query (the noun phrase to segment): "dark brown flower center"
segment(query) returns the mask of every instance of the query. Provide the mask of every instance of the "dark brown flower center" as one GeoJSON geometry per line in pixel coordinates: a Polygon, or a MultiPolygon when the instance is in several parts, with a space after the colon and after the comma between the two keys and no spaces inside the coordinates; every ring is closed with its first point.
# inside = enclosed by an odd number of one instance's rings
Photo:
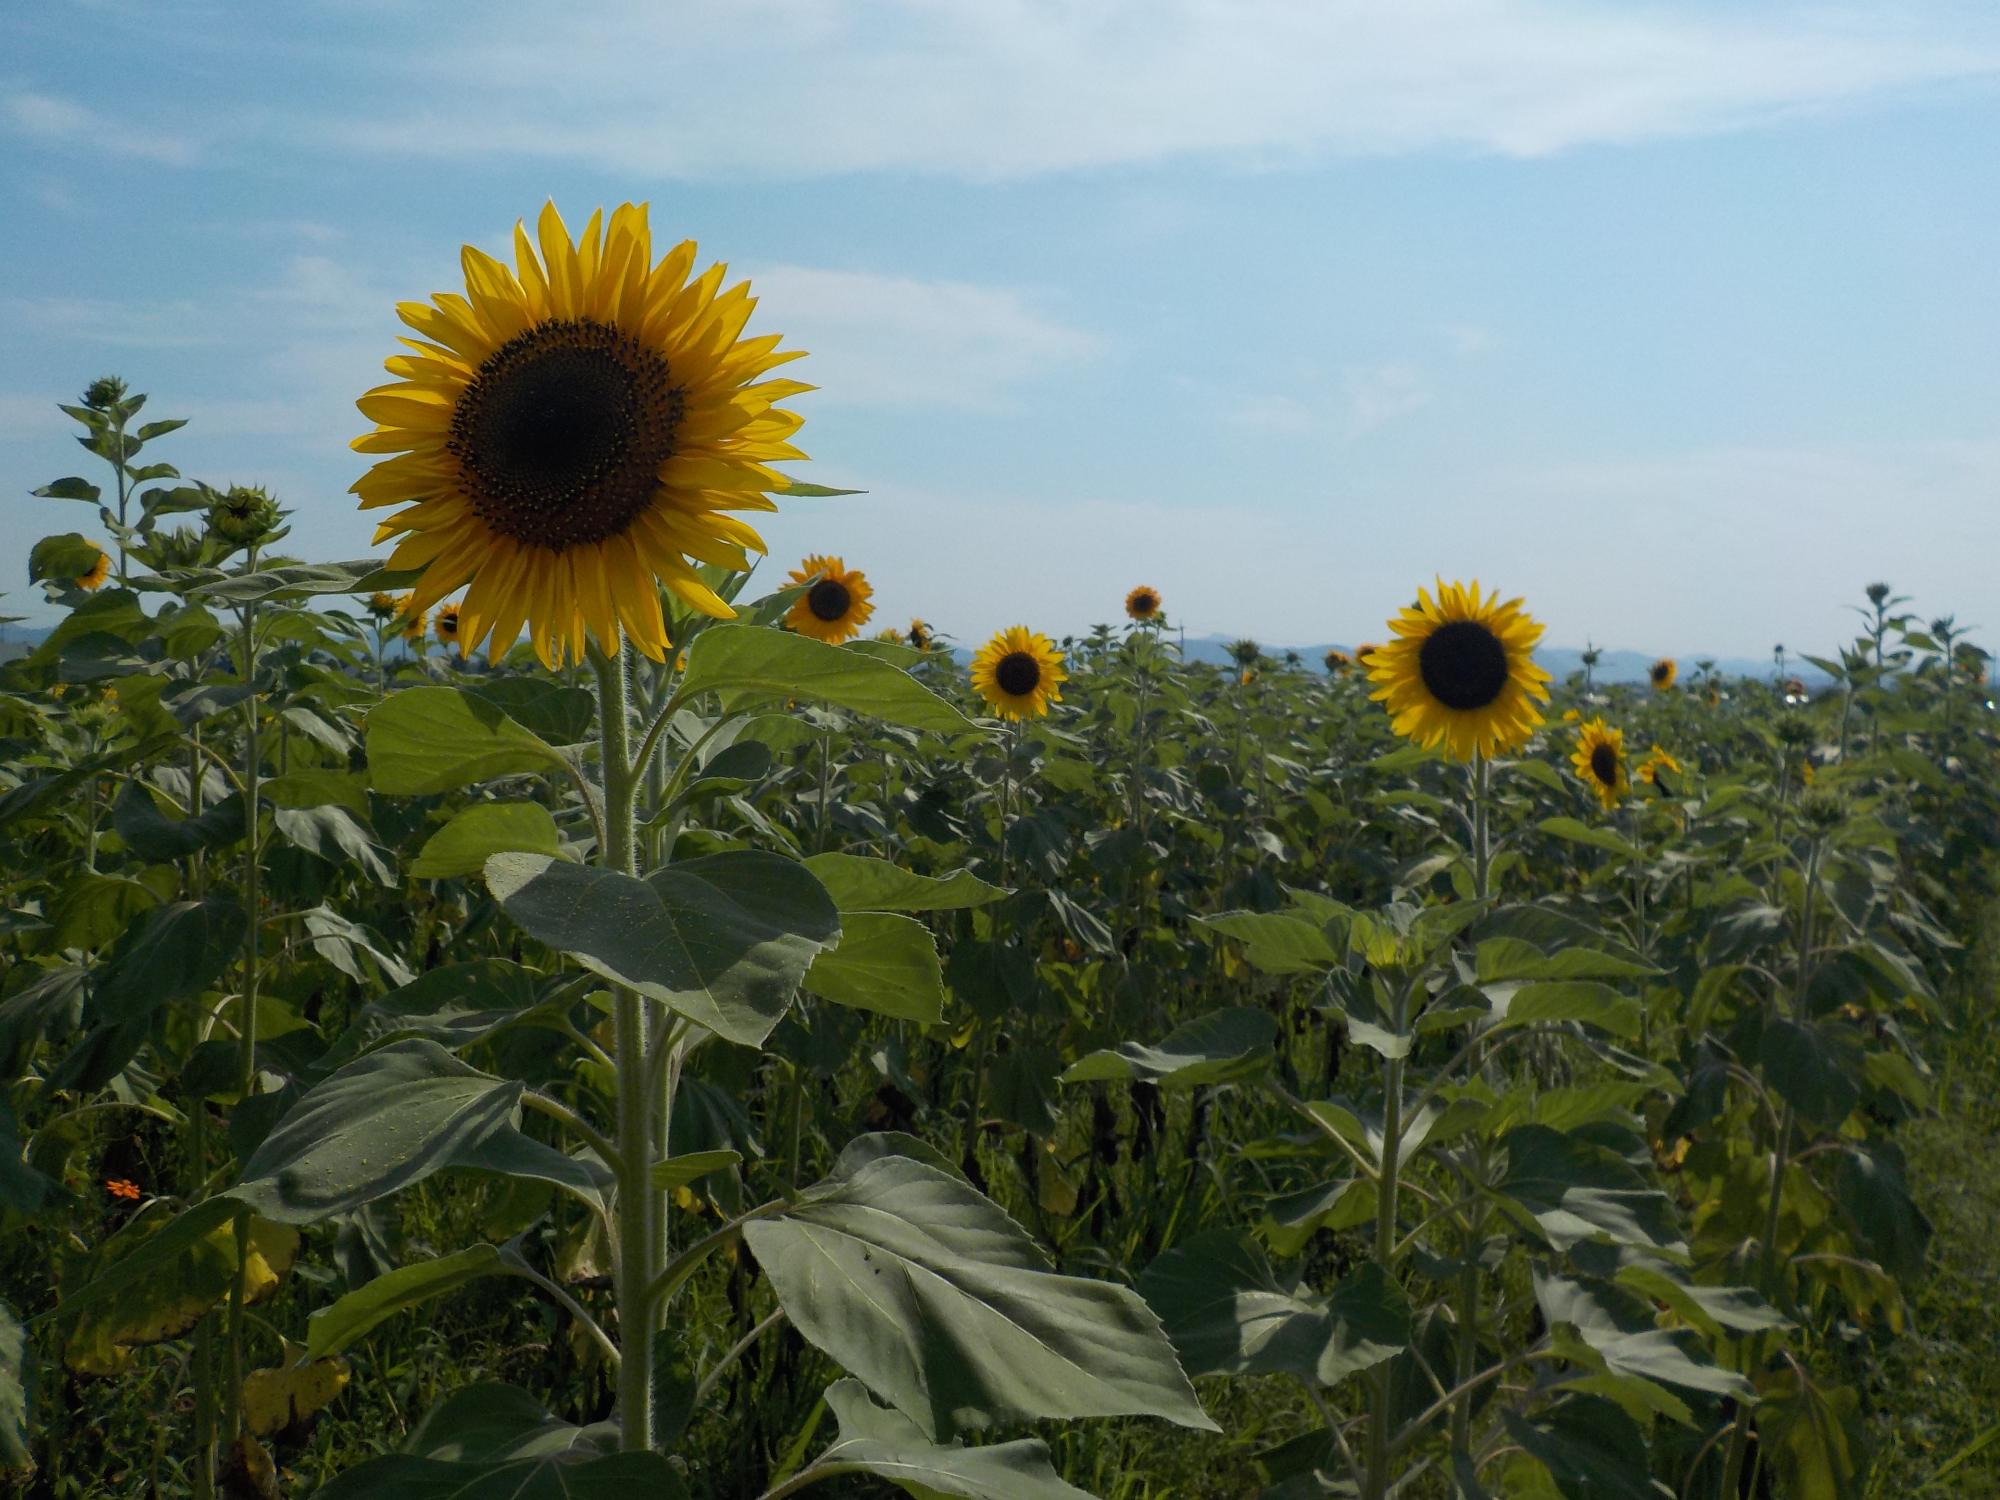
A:
{"type": "Polygon", "coordinates": [[[1131,604],[1133,614],[1143,617],[1151,615],[1158,607],[1158,598],[1150,592],[1143,591],[1134,595],[1131,604]]]}
{"type": "Polygon", "coordinates": [[[1001,658],[995,668],[995,681],[1004,693],[1017,697],[1029,695],[1039,686],[1042,674],[1041,665],[1033,655],[1024,651],[1014,651],[1001,658]]]}
{"type": "Polygon", "coordinates": [[[1596,780],[1606,786],[1615,785],[1618,777],[1618,756],[1612,745],[1607,742],[1598,742],[1591,750],[1589,762],[1592,773],[1596,780]]]}
{"type": "Polygon", "coordinates": [[[457,403],[447,447],[456,458],[474,511],[488,527],[520,543],[560,550],[621,535],[653,500],[660,466],[674,455],[685,402],[662,357],[613,327],[585,319],[545,322],[509,340],[486,359],[457,403]]]}
{"type": "Polygon", "coordinates": [[[1651,677],[1654,683],[1663,683],[1667,681],[1671,673],[1672,669],[1666,662],[1655,663],[1651,671],[1651,677]]]}
{"type": "Polygon", "coordinates": [[[1499,638],[1484,625],[1473,621],[1450,621],[1436,628],[1423,642],[1418,657],[1420,675],[1429,693],[1447,708],[1464,712],[1484,708],[1496,701],[1509,679],[1508,656],[1499,638]]]}
{"type": "Polygon", "coordinates": [[[852,595],[846,584],[831,579],[821,579],[813,585],[806,595],[808,610],[819,620],[830,623],[845,619],[851,607],[852,595]]]}

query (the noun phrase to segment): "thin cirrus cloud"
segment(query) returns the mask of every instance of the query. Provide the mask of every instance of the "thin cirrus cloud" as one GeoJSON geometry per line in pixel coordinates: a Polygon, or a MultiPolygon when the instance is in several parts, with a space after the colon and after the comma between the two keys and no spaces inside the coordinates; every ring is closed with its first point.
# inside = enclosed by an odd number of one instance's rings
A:
{"type": "Polygon", "coordinates": [[[853,405],[948,406],[976,411],[1006,408],[1020,389],[1048,378],[1052,370],[1092,360],[1103,352],[1103,340],[1042,310],[1028,293],[1010,287],[782,265],[754,273],[752,287],[767,307],[782,310],[787,346],[803,347],[813,355],[804,376],[824,388],[823,402],[853,405]]]}
{"type": "Polygon", "coordinates": [[[326,143],[398,154],[490,154],[566,159],[677,176],[800,176],[889,169],[1002,178],[1208,155],[1267,166],[1327,156],[1446,149],[1533,156],[1576,146],[1721,132],[1927,86],[2000,79],[2000,21],[1961,8],[1924,4],[1871,14],[1592,5],[1570,0],[1436,0],[1397,6],[1366,0],[1119,0],[1105,5],[1012,0],[953,6],[914,0],[764,0],[705,11],[620,0],[541,26],[523,0],[511,0],[445,49],[408,45],[397,97],[424,102],[300,124],[326,143]],[[751,71],[764,109],[741,108],[751,71]]]}
{"type": "Polygon", "coordinates": [[[178,135],[129,127],[60,95],[32,90],[14,90],[0,100],[0,121],[8,132],[50,146],[136,159],[169,166],[189,166],[197,159],[194,143],[178,135]]]}

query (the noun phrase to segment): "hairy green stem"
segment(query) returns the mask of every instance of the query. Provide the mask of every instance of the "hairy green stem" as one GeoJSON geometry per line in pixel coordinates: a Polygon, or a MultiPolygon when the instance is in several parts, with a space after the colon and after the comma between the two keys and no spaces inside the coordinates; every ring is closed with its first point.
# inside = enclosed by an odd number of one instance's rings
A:
{"type": "MultiPolygon", "coordinates": [[[[651,1107],[645,1019],[641,997],[627,986],[613,986],[617,1111],[614,1171],[617,1178],[615,1287],[622,1351],[617,1383],[621,1447],[626,1451],[645,1451],[652,1447],[652,1376],[650,1351],[653,1317],[655,1195],[650,1186],[651,1107]]],[[[604,867],[623,874],[637,876],[634,804],[640,778],[629,753],[628,649],[621,642],[616,655],[607,655],[592,642],[588,653],[596,675],[606,842],[599,854],[604,867]]]]}

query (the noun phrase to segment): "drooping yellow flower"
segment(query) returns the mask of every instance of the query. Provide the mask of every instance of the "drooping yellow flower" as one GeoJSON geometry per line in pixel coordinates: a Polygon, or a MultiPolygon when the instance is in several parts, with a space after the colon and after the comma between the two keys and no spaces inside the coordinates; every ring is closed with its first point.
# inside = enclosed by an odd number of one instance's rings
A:
{"type": "Polygon", "coordinates": [[[1337,649],[1329,649],[1323,659],[1325,668],[1329,675],[1337,676],[1346,674],[1354,665],[1353,660],[1348,654],[1337,649]]]}
{"type": "Polygon", "coordinates": [[[86,591],[94,591],[101,587],[108,578],[112,567],[112,561],[108,553],[101,548],[97,548],[95,560],[87,570],[75,579],[76,585],[86,591]]]}
{"type": "Polygon", "coordinates": [[[1677,680],[1678,670],[1676,661],[1669,657],[1662,657],[1654,662],[1649,670],[1649,681],[1654,691],[1662,692],[1672,688],[1677,680]]]}
{"type": "Polygon", "coordinates": [[[905,638],[908,644],[918,650],[929,650],[933,643],[933,631],[929,623],[919,618],[912,617],[905,638]]]}
{"type": "Polygon", "coordinates": [[[872,589],[862,572],[845,568],[842,558],[809,554],[788,576],[788,583],[812,585],[790,606],[784,623],[794,631],[836,645],[854,637],[873,614],[872,589]]]}
{"type": "Polygon", "coordinates": [[[386,565],[423,571],[412,608],[422,611],[464,585],[460,630],[467,650],[489,637],[512,642],[525,624],[537,656],[551,668],[582,656],[586,636],[613,652],[622,635],[656,660],[668,647],[659,585],[710,617],[730,618],[734,611],[697,575],[696,561],[740,571],[764,544],[753,529],[727,511],[775,509],[769,494],[789,484],[771,463],[805,456],[789,441],[803,420],[775,403],[811,388],[796,381],[761,378],[799,353],[777,351],[778,335],[739,338],[754,306],[746,282],[722,291],[723,264],[692,278],[696,246],[685,240],[655,262],[645,204],[594,213],[574,242],[552,203],[541,212],[535,238],[516,223],[512,268],[469,246],[461,252],[467,292],[398,305],[399,316],[421,336],[385,365],[398,380],[364,394],[356,404],[377,426],[352,446],[383,457],[353,487],[364,508],[403,506],[378,529],[377,540],[401,538],[386,565]]]}
{"type": "Polygon", "coordinates": [[[1649,784],[1657,786],[1662,772],[1678,775],[1683,774],[1683,767],[1674,756],[1662,748],[1655,746],[1650,749],[1646,758],[1639,765],[1636,773],[1639,778],[1649,784]]]}
{"type": "Polygon", "coordinates": [[[370,594],[366,607],[370,616],[378,621],[383,621],[391,618],[397,613],[400,606],[397,597],[391,594],[379,591],[370,594]]]}
{"type": "Polygon", "coordinates": [[[1439,579],[1435,598],[1425,590],[1389,624],[1398,639],[1368,652],[1367,663],[1375,700],[1384,702],[1396,732],[1428,748],[1442,745],[1451,757],[1463,761],[1508,750],[1525,742],[1543,720],[1536,703],[1547,701],[1549,674],[1531,660],[1543,627],[1523,611],[1519,599],[1502,602],[1496,594],[1483,595],[1477,582],[1445,584],[1439,579]]]}
{"type": "Polygon", "coordinates": [[[1046,715],[1052,702],[1060,701],[1060,684],[1067,680],[1062,656],[1048,637],[1018,624],[998,633],[976,654],[969,668],[973,688],[1003,718],[1024,719],[1046,715]]]}
{"type": "Polygon", "coordinates": [[[432,628],[439,642],[447,646],[460,645],[463,651],[461,639],[461,620],[462,606],[455,602],[440,606],[435,613],[432,628]]]}
{"type": "Polygon", "coordinates": [[[1132,620],[1141,622],[1150,621],[1159,615],[1162,605],[1161,598],[1157,590],[1149,586],[1142,585],[1134,588],[1126,596],[1125,611],[1132,620]]]}
{"type": "Polygon", "coordinates": [[[1607,811],[1614,809],[1630,789],[1622,729],[1609,727],[1599,716],[1580,725],[1577,747],[1571,759],[1575,772],[1607,811]]]}

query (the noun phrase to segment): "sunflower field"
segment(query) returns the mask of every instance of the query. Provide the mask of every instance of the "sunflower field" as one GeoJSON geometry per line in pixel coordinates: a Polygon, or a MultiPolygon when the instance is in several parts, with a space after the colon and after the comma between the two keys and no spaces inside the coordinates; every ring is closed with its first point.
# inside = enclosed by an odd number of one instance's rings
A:
{"type": "Polygon", "coordinates": [[[381,515],[381,557],[324,563],[288,555],[283,497],[204,485],[156,458],[176,427],[113,378],[64,407],[95,470],[47,484],[53,533],[21,551],[61,623],[0,670],[0,1469],[23,1495],[616,1498],[943,1495],[977,1500],[2000,1495],[1990,1246],[2000,1221],[1993,956],[2000,730],[1968,632],[1872,585],[1855,635],[1797,677],[1728,680],[1665,660],[1638,686],[1546,674],[1531,600],[1420,579],[1380,644],[1306,663],[1239,641],[1223,666],[1184,659],[1159,589],[1106,590],[1117,625],[1059,642],[1023,623],[981,644],[881,617],[861,558],[808,556],[773,588],[747,513],[841,501],[780,466],[803,458],[780,339],[747,331],[754,300],[626,205],[572,233],[551,206],[503,262],[466,250],[463,290],[397,309],[411,334],[360,406],[358,504],[381,515]]]}

